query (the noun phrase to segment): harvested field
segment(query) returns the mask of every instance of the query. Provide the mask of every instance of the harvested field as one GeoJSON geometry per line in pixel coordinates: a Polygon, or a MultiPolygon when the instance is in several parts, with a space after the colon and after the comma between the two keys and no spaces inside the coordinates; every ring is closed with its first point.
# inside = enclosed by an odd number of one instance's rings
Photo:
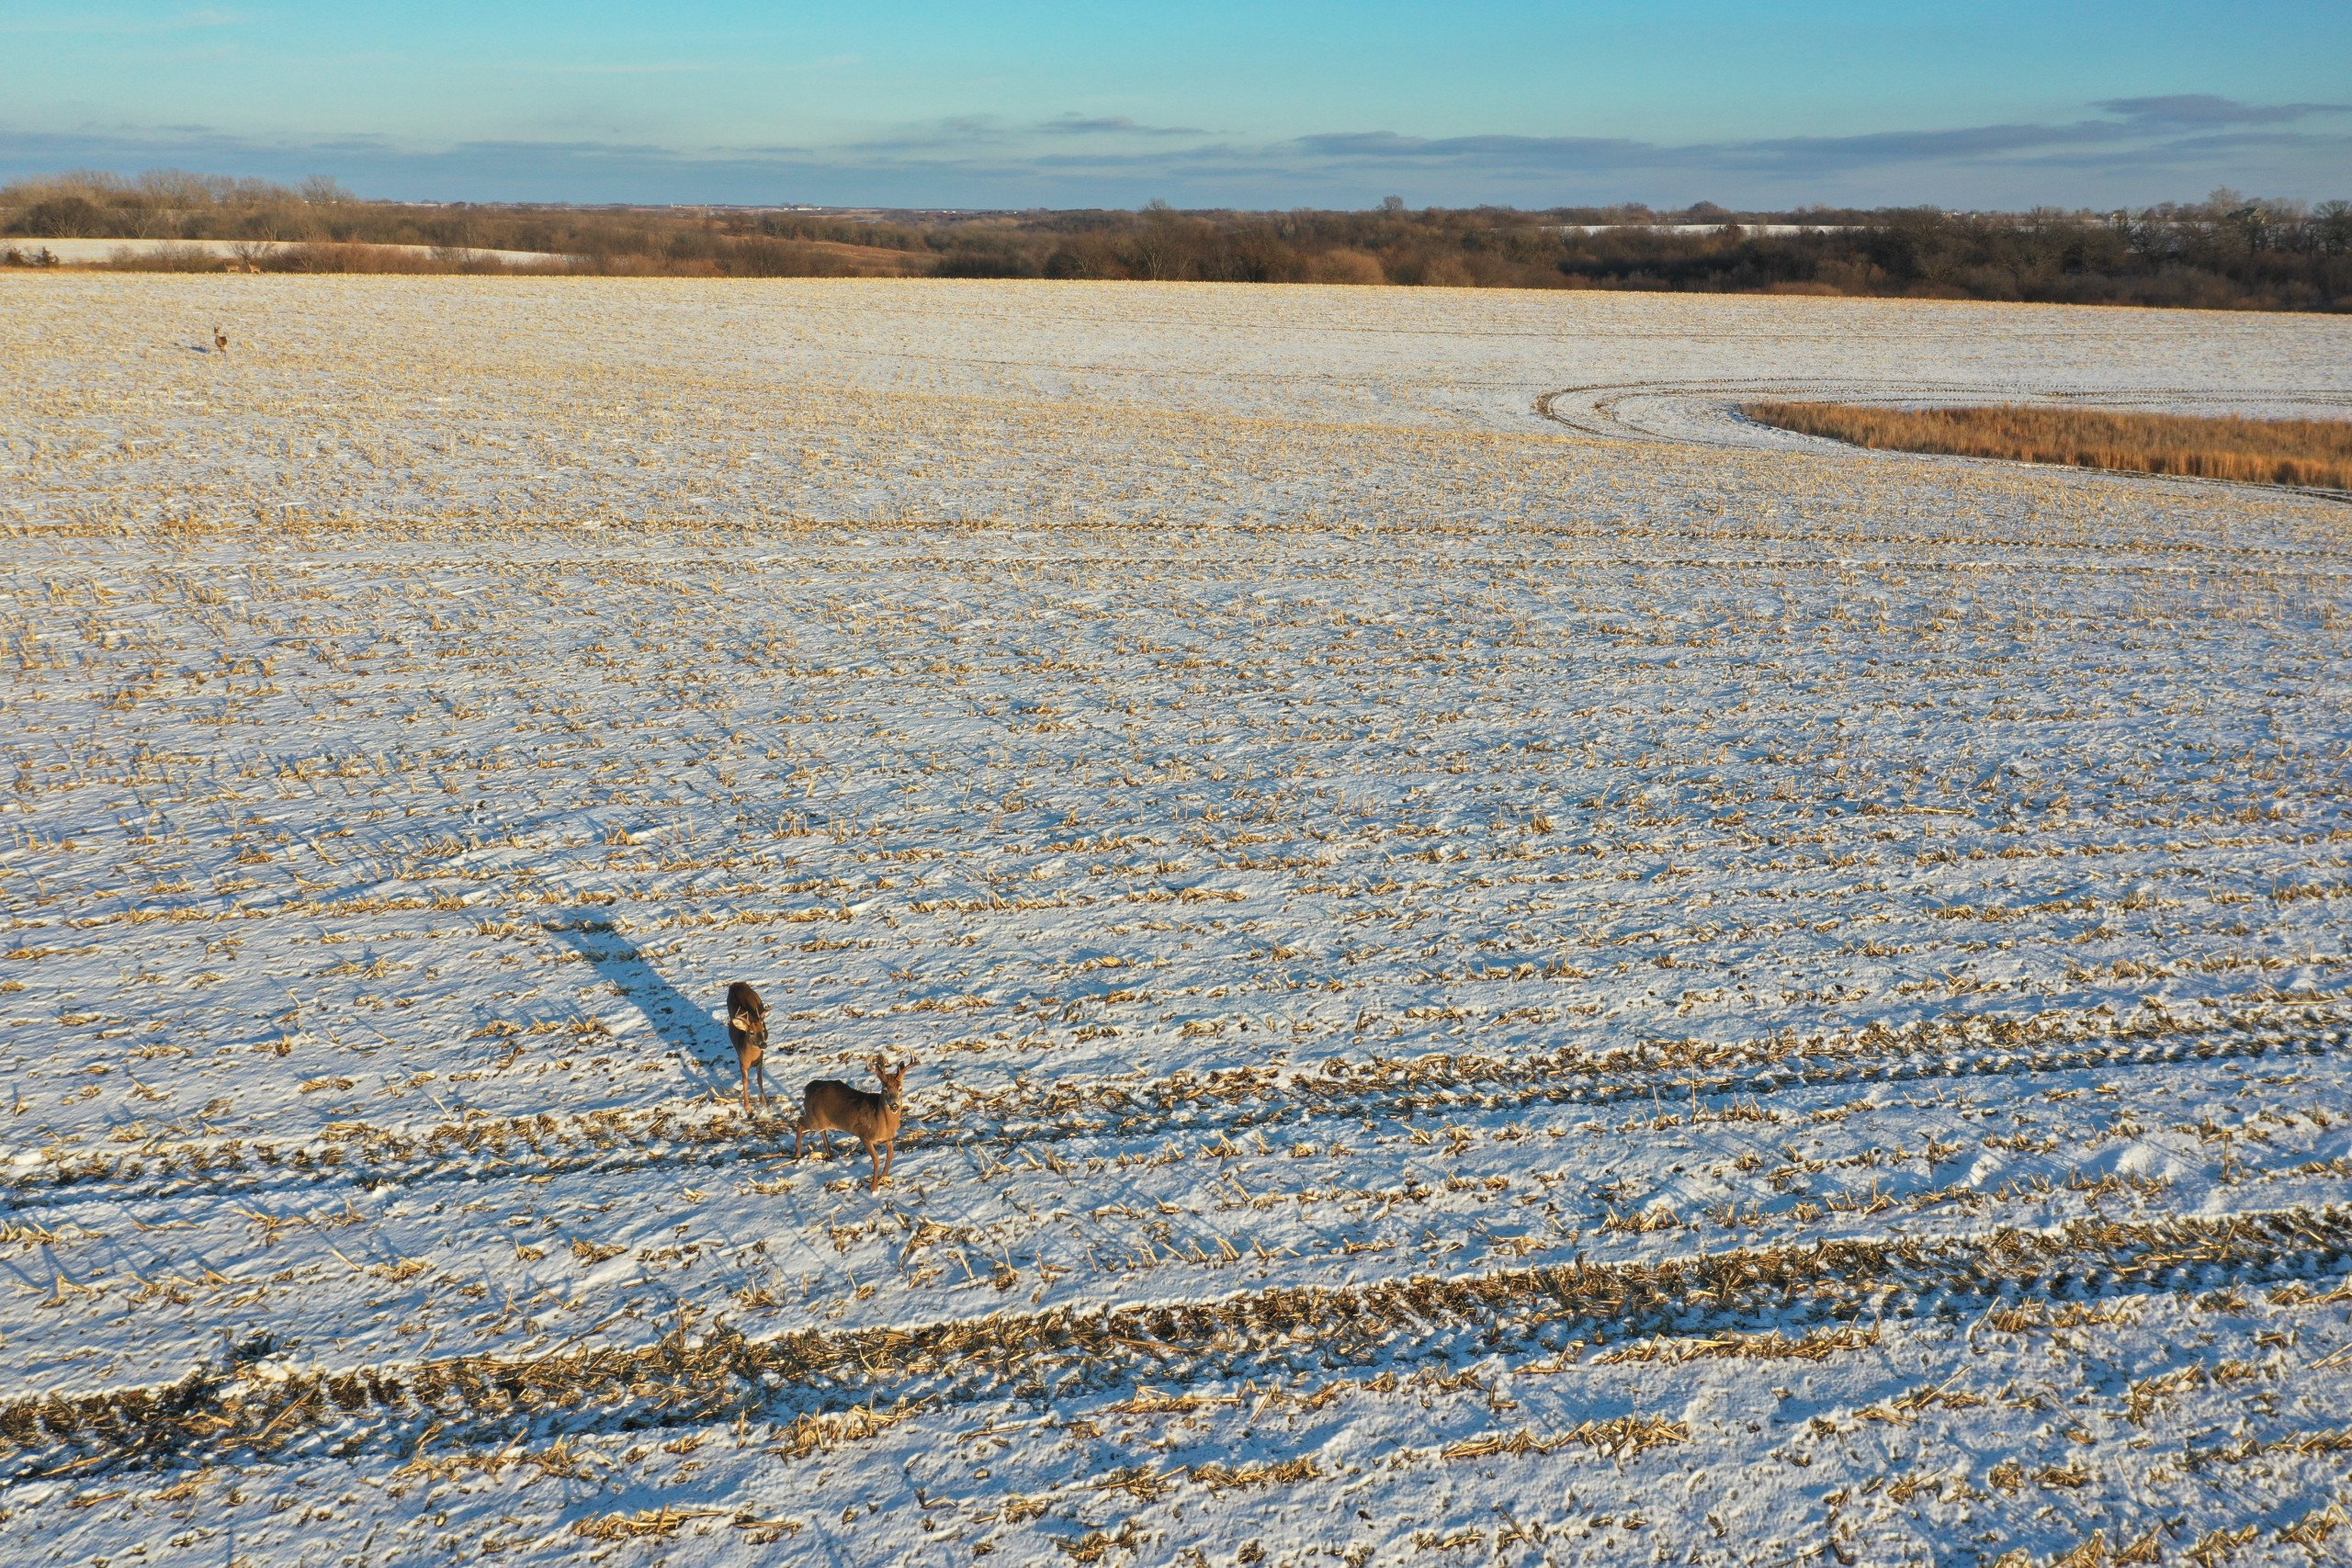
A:
{"type": "Polygon", "coordinates": [[[2352,1542],[2352,542],[2339,501],[2293,490],[1867,451],[1750,421],[1753,402],[2044,401],[2267,419],[2352,413],[2352,321],[1828,301],[1302,288],[45,274],[0,277],[0,351],[18,379],[0,419],[1,904],[0,1561],[450,1562],[2205,1562],[2307,1566],[2352,1542]],[[866,1077],[875,1053],[917,1058],[894,1178],[871,1194],[854,1146],[790,1161],[800,1082],[866,1077]],[[746,977],[767,998],[775,1108],[742,1113],[719,1004],[746,977]]]}
{"type": "Polygon", "coordinates": [[[2352,490],[2352,420],[2261,420],[2034,407],[1900,409],[1842,403],[1751,402],[1743,411],[1748,417],[1778,427],[1870,447],[2262,483],[2352,490]]]}

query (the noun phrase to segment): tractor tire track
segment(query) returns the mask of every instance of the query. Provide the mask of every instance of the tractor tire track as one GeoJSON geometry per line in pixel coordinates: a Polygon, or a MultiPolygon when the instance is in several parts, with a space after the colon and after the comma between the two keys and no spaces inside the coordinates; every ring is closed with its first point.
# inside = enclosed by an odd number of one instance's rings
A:
{"type": "MultiPolygon", "coordinates": [[[[2316,1009],[2303,1026],[2177,1028],[2120,1035],[2031,1036],[2001,1045],[1954,1046],[1863,1035],[1843,1052],[1792,1044],[1665,1042],[1629,1048],[1599,1061],[1577,1053],[1532,1059],[1449,1054],[1351,1065],[1334,1060],[1314,1072],[1260,1066],[1178,1073],[1146,1084],[1081,1082],[969,1095],[962,1108],[908,1125],[906,1147],[1015,1149],[1100,1138],[1307,1128],[1321,1121],[1415,1120],[1523,1108],[1756,1100],[1826,1088],[2017,1077],[2212,1061],[2294,1060],[2338,1055],[2346,1021],[2316,1009]]],[[[787,1155],[794,1142],[787,1124],[772,1119],[747,1128],[730,1110],[697,1115],[659,1107],[575,1116],[479,1117],[413,1131],[368,1127],[289,1146],[257,1138],[143,1145],[139,1149],[24,1157],[4,1190],[6,1205],[19,1213],[94,1199],[121,1201],[348,1183],[371,1186],[670,1168],[717,1168],[787,1155]]]]}
{"type": "Polygon", "coordinates": [[[477,1445],[906,1404],[951,1404],[1135,1385],[1286,1377],[1368,1365],[1563,1350],[1570,1338],[1608,1341],[2015,1304],[2257,1286],[2332,1274],[2352,1258],[2352,1210],[2332,1207],[2123,1224],[2080,1220],[2053,1232],[2009,1228],[1954,1239],[1833,1241],[1605,1265],[1584,1261],[1343,1287],[1277,1286],[1216,1298],[843,1330],[800,1329],[756,1340],[720,1322],[697,1334],[687,1324],[650,1347],[581,1347],[526,1359],[476,1355],[331,1371],[204,1367],[172,1383],[0,1400],[0,1484],[245,1461],[421,1450],[430,1441],[477,1445]]]}

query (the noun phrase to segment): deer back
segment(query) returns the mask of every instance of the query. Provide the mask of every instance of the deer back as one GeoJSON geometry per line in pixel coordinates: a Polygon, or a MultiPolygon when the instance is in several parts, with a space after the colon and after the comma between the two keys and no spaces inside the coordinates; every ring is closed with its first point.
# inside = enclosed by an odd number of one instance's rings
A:
{"type": "Polygon", "coordinates": [[[803,1130],[831,1129],[850,1133],[867,1143],[887,1143],[895,1138],[901,1121],[901,1112],[891,1109],[885,1094],[864,1090],[839,1080],[818,1079],[805,1086],[800,1123],[803,1130]]]}

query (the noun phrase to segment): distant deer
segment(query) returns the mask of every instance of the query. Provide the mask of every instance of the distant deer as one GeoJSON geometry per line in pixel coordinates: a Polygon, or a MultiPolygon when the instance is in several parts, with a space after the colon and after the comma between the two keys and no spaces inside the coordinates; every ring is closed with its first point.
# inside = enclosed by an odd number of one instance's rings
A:
{"type": "Polygon", "coordinates": [[[221,328],[216,325],[213,336],[214,351],[225,355],[229,344],[229,339],[221,328]]]}
{"type": "Polygon", "coordinates": [[[763,1110],[771,1103],[764,1077],[763,1059],[767,1040],[764,1003],[753,987],[745,981],[731,984],[727,994],[727,1019],[729,1038],[738,1057],[741,1079],[743,1107],[747,1116],[752,1114],[750,1086],[755,1072],[759,1078],[763,1110]]]}
{"type": "Polygon", "coordinates": [[[914,1062],[910,1059],[891,1071],[878,1054],[870,1064],[884,1089],[881,1093],[862,1090],[840,1080],[820,1079],[807,1084],[796,1129],[795,1159],[799,1158],[802,1136],[811,1132],[845,1131],[856,1136],[874,1165],[868,1190],[876,1190],[895,1162],[895,1148],[903,1116],[903,1078],[914,1062]],[[887,1160],[876,1151],[887,1145],[888,1152],[887,1160]]]}

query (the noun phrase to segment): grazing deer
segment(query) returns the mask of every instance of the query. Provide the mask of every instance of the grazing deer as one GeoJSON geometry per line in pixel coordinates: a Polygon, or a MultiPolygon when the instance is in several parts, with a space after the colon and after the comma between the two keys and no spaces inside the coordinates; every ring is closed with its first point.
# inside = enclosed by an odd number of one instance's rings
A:
{"type": "Polygon", "coordinates": [[[216,326],[213,340],[215,353],[225,354],[229,344],[228,337],[220,326],[216,326]]]}
{"type": "Polygon", "coordinates": [[[748,1117],[752,1112],[750,1088],[754,1072],[759,1078],[763,1109],[771,1103],[765,1082],[763,1061],[767,1039],[764,1004],[754,987],[747,982],[737,981],[729,986],[726,1002],[729,1036],[737,1055],[741,1077],[743,1107],[748,1117]]]}
{"type": "Polygon", "coordinates": [[[842,1130],[856,1136],[874,1165],[868,1189],[875,1190],[895,1162],[895,1148],[903,1116],[903,1078],[914,1063],[910,1058],[892,1072],[878,1054],[870,1063],[884,1089],[881,1094],[862,1090],[840,1080],[820,1079],[807,1085],[796,1130],[795,1160],[799,1157],[803,1134],[842,1130]],[[886,1145],[889,1150],[887,1161],[876,1151],[886,1145]]]}

